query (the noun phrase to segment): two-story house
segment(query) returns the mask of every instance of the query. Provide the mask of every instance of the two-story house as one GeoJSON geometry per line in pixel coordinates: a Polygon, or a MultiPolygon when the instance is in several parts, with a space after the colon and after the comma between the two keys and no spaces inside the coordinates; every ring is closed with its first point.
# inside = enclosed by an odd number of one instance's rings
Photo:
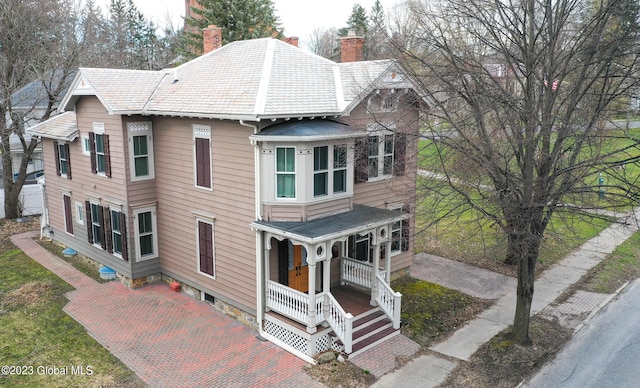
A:
{"type": "MultiPolygon", "coordinates": [[[[158,279],[181,283],[182,289],[255,327],[262,336],[307,359],[331,347],[352,355],[384,337],[398,332],[401,296],[390,288],[390,279],[406,273],[413,259],[414,202],[419,99],[412,84],[395,61],[347,62],[335,63],[273,38],[231,42],[177,68],[160,71],[143,71],[81,68],[60,107],[65,112],[29,130],[43,142],[48,216],[45,229],[53,239],[113,269],[132,289],[158,279]]],[[[361,38],[351,36],[343,40],[343,55],[352,55],[362,48],[361,38]]],[[[220,33],[214,27],[205,33],[220,33]]]]}

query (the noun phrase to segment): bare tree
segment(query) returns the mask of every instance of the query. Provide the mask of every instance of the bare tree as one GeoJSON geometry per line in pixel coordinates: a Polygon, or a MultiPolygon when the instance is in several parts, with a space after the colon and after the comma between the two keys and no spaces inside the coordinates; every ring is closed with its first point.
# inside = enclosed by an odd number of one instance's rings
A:
{"type": "MultiPolygon", "coordinates": [[[[36,139],[26,140],[23,131],[27,113],[14,111],[11,96],[34,79],[41,79],[44,85],[50,86],[46,93],[50,103],[55,98],[54,94],[59,84],[46,81],[55,75],[49,65],[58,52],[62,56],[69,55],[71,59],[75,54],[71,52],[63,52],[58,49],[67,42],[75,40],[73,34],[69,35],[67,19],[73,12],[68,2],[61,0],[38,1],[34,0],[0,0],[0,129],[2,160],[4,175],[3,179],[5,196],[5,218],[15,218],[19,216],[18,201],[20,192],[26,177],[26,167],[36,145],[36,139]],[[13,134],[17,135],[22,145],[23,156],[20,162],[18,178],[14,181],[10,148],[10,137],[13,134]]],[[[46,118],[51,113],[52,103],[47,111],[46,118]]]]}
{"type": "Polygon", "coordinates": [[[325,29],[317,27],[313,29],[306,47],[312,52],[325,58],[336,61],[339,60],[340,54],[340,46],[338,32],[336,28],[325,29]]]}
{"type": "Polygon", "coordinates": [[[605,130],[604,123],[618,108],[627,105],[630,96],[638,87],[638,27],[639,6],[636,0],[450,0],[444,1],[408,0],[412,30],[404,30],[403,56],[406,65],[432,103],[424,124],[432,138],[423,154],[429,156],[423,163],[438,179],[425,179],[423,189],[431,199],[460,199],[441,208],[436,203],[432,221],[460,214],[461,209],[473,209],[506,235],[505,261],[517,265],[517,302],[512,334],[515,341],[525,344],[529,342],[529,325],[536,264],[542,239],[552,218],[565,211],[580,212],[591,217],[599,216],[589,210],[611,206],[622,208],[638,203],[638,184],[615,166],[639,164],[640,153],[638,139],[627,133],[605,130]],[[597,178],[602,172],[607,172],[607,183],[597,178]],[[607,189],[606,201],[597,196],[607,189]]]}

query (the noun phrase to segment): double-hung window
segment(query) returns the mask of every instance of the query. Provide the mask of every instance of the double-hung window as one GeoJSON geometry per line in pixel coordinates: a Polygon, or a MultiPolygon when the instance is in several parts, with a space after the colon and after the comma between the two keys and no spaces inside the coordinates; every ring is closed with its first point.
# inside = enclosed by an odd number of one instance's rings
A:
{"type": "Polygon", "coordinates": [[[105,228],[104,221],[103,207],[94,202],[86,201],[85,206],[86,211],[88,242],[91,244],[101,247],[102,249],[106,249],[106,241],[104,233],[105,228]]]}
{"type": "Polygon", "coordinates": [[[138,260],[144,260],[154,258],[158,256],[158,242],[156,216],[156,211],[155,206],[151,207],[147,207],[134,210],[134,218],[136,242],[136,256],[138,260]]]}
{"type": "Polygon", "coordinates": [[[126,260],[128,259],[126,232],[126,217],[123,211],[109,209],[110,215],[110,242],[108,245],[109,252],[119,255],[126,260]]]}
{"type": "Polygon", "coordinates": [[[319,147],[314,147],[314,197],[323,196],[328,194],[329,177],[328,168],[328,159],[329,151],[328,153],[329,146],[321,146],[319,147]]]}
{"type": "Polygon", "coordinates": [[[296,152],[294,147],[276,147],[276,188],[277,198],[296,198],[296,174],[295,157],[296,152]]]}
{"type": "Polygon", "coordinates": [[[154,179],[154,173],[153,143],[152,132],[152,127],[151,122],[134,122],[128,123],[129,139],[129,144],[131,179],[133,181],[149,179],[154,179]]]}
{"type": "Polygon", "coordinates": [[[91,161],[91,168],[93,173],[106,176],[111,177],[110,153],[109,150],[109,136],[105,132],[104,123],[93,122],[93,132],[89,132],[89,141],[91,161]]]}
{"type": "Polygon", "coordinates": [[[54,153],[56,164],[56,176],[64,176],[71,180],[70,150],[70,148],[68,143],[61,144],[57,142],[54,142],[54,153]]]}
{"type": "Polygon", "coordinates": [[[214,238],[214,228],[213,221],[208,219],[196,218],[197,226],[197,236],[198,258],[198,271],[202,274],[215,278],[215,261],[214,238]]]}
{"type": "Polygon", "coordinates": [[[313,183],[314,193],[314,197],[318,197],[325,196],[331,193],[336,194],[345,193],[347,190],[347,149],[346,145],[335,145],[331,146],[320,146],[314,147],[313,153],[314,161],[313,183]]]}
{"type": "MultiPolygon", "coordinates": [[[[394,176],[402,176],[405,172],[406,142],[406,134],[400,133],[394,133],[387,129],[375,129],[370,131],[370,135],[365,138],[361,138],[356,141],[356,160],[355,165],[356,169],[355,178],[357,183],[394,176]]],[[[390,128],[394,128],[394,125],[389,125],[390,128]]]]}
{"type": "Polygon", "coordinates": [[[346,145],[335,145],[333,149],[333,193],[343,193],[347,191],[347,149],[346,145]]]}
{"type": "Polygon", "coordinates": [[[193,130],[194,142],[195,186],[201,188],[212,189],[212,180],[211,175],[212,167],[211,144],[211,129],[209,126],[199,125],[194,125],[193,130]]]}

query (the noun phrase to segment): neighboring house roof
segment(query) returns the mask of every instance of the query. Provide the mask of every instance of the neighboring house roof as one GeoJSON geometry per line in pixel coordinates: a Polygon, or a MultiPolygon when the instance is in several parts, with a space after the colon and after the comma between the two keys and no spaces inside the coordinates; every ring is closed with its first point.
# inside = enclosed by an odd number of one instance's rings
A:
{"type": "Polygon", "coordinates": [[[347,63],[336,63],[276,39],[265,38],[233,42],[173,69],[157,71],[140,71],[109,69],[93,69],[81,68],[73,84],[70,92],[62,103],[62,109],[72,109],[77,98],[82,95],[95,94],[111,114],[164,115],[258,121],[265,118],[337,116],[346,114],[374,87],[413,87],[404,79],[391,77],[400,70],[393,60],[347,63]]]}
{"type": "MultiPolygon", "coordinates": [[[[45,109],[49,102],[49,98],[47,90],[43,84],[48,83],[52,84],[48,89],[53,90],[57,89],[61,82],[65,81],[70,78],[63,79],[64,75],[63,71],[58,69],[54,71],[47,73],[43,79],[38,79],[31,82],[11,95],[11,104],[14,111],[27,111],[33,109],[45,109]]],[[[59,95],[64,96],[68,88],[65,87],[59,95]]],[[[57,108],[59,101],[55,101],[52,108],[57,108]]],[[[69,74],[72,78],[76,73],[75,71],[69,74]]]]}
{"type": "Polygon", "coordinates": [[[75,112],[65,112],[50,119],[27,129],[27,132],[33,136],[42,137],[64,141],[74,141],[79,135],[79,131],[77,127],[76,115],[75,112]]]}

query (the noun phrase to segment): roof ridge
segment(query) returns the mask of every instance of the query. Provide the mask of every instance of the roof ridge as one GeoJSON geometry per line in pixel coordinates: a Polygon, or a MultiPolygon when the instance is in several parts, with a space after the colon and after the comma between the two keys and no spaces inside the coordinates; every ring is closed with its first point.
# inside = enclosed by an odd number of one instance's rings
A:
{"type": "Polygon", "coordinates": [[[260,81],[256,95],[256,99],[254,109],[254,115],[257,116],[264,113],[265,109],[269,83],[271,79],[271,73],[273,66],[275,51],[276,40],[269,38],[270,39],[267,44],[264,62],[260,81]]]}

